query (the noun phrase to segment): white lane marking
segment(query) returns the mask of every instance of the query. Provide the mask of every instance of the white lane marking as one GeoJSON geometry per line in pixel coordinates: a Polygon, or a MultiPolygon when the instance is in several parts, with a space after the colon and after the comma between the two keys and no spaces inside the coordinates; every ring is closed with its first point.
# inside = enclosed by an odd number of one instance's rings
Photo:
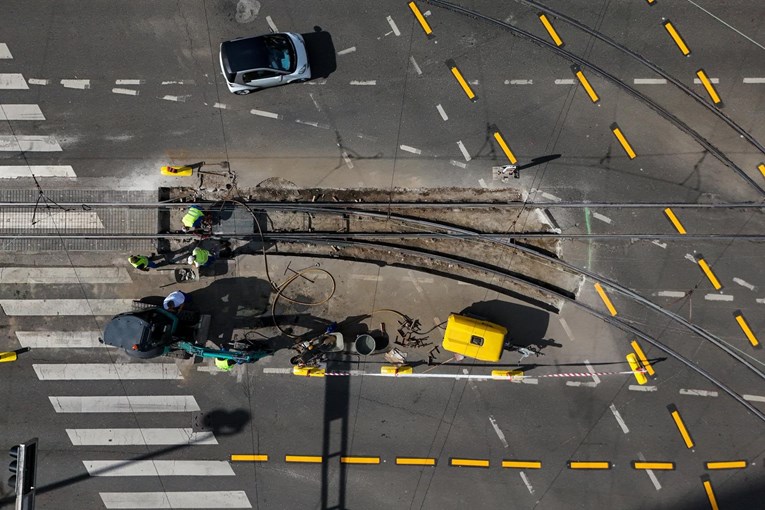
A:
{"type": "Polygon", "coordinates": [[[450,164],[451,164],[454,166],[465,169],[467,166],[466,164],[455,160],[450,160],[450,164]]]}
{"type": "Polygon", "coordinates": [[[468,83],[472,85],[479,85],[479,80],[475,79],[477,80],[469,80],[468,83]]]}
{"type": "Polygon", "coordinates": [[[518,383],[536,385],[538,384],[538,380],[539,379],[535,378],[524,377],[520,379],[512,379],[511,382],[514,383],[518,383]]]}
{"type": "Polygon", "coordinates": [[[765,46],[757,42],[740,31],[710,12],[691,0],[686,0],[690,3],[696,7],[712,17],[724,25],[740,35],[754,44],[761,48],[765,50],[765,46]]]}
{"type": "Polygon", "coordinates": [[[513,80],[506,80],[505,79],[504,84],[515,85],[533,85],[533,80],[529,79],[515,79],[513,80]]]}
{"type": "Polygon", "coordinates": [[[250,112],[251,114],[264,117],[275,119],[279,119],[281,117],[277,114],[272,112],[255,109],[251,109],[250,112]]]}
{"type": "Polygon", "coordinates": [[[161,98],[161,99],[169,101],[181,102],[185,102],[191,96],[187,95],[182,96],[166,95],[161,98]]]}
{"type": "Polygon", "coordinates": [[[46,120],[38,105],[34,104],[0,104],[0,120],[7,120],[11,121],[20,120],[46,120]]]}
{"type": "Polygon", "coordinates": [[[683,257],[687,260],[697,265],[698,263],[694,256],[692,254],[688,253],[683,257]]]}
{"type": "Polygon", "coordinates": [[[407,145],[402,145],[399,146],[401,150],[416,154],[421,154],[422,152],[421,150],[407,145]]]}
{"type": "Polygon", "coordinates": [[[58,211],[54,210],[35,215],[34,211],[24,212],[4,212],[0,218],[0,230],[9,229],[18,229],[20,228],[31,229],[77,228],[90,229],[103,229],[104,227],[95,211],[58,211]]]}
{"type": "Polygon", "coordinates": [[[715,391],[700,390],[690,389],[680,389],[679,392],[682,395],[687,395],[707,397],[717,397],[718,393],[715,391]]]}
{"type": "Polygon", "coordinates": [[[343,150],[341,154],[344,161],[346,165],[349,169],[353,169],[354,165],[347,151],[343,150]]]}
{"type": "MultiPolygon", "coordinates": [[[[714,84],[718,84],[719,82],[719,78],[709,78],[709,81],[714,84]]],[[[698,85],[702,84],[701,80],[699,78],[695,78],[693,83],[698,85]]]]}
{"type": "Polygon", "coordinates": [[[77,177],[72,167],[68,165],[18,165],[16,166],[0,166],[0,178],[18,178],[31,177],[33,174],[37,177],[48,177],[71,178],[77,177]]]}
{"type": "Polygon", "coordinates": [[[651,242],[656,245],[663,249],[666,249],[667,245],[667,243],[661,243],[660,241],[656,240],[652,240],[651,242]]]}
{"type": "Polygon", "coordinates": [[[337,52],[337,55],[345,55],[356,51],[356,47],[354,46],[353,46],[337,52]]]}
{"type": "Polygon", "coordinates": [[[629,430],[625,422],[620,414],[616,408],[614,404],[610,404],[609,408],[611,411],[620,427],[625,434],[629,433],[629,430]]]}
{"type": "Polygon", "coordinates": [[[396,36],[400,36],[401,34],[396,24],[392,18],[391,16],[387,16],[386,18],[393,32],[396,36]]]}
{"type": "Polygon", "coordinates": [[[144,80],[136,79],[118,79],[114,81],[116,85],[141,85],[145,83],[145,81],[144,80]]]}
{"type": "Polygon", "coordinates": [[[351,274],[351,279],[363,280],[368,281],[382,281],[384,277],[377,275],[371,275],[355,274],[351,274]]]}
{"type": "Polygon", "coordinates": [[[317,128],[325,129],[329,129],[330,127],[331,126],[325,124],[321,124],[317,122],[306,121],[299,119],[295,119],[295,122],[299,124],[306,125],[317,128]]]}
{"type": "Polygon", "coordinates": [[[413,67],[418,75],[422,75],[422,71],[420,67],[416,61],[413,56],[410,56],[410,63],[411,61],[413,67]]]}
{"type": "Polygon", "coordinates": [[[759,402],[765,402],[765,397],[761,396],[744,394],[742,396],[745,400],[759,402]]]}
{"type": "Polygon", "coordinates": [[[50,401],[56,413],[123,413],[146,412],[159,412],[163,413],[174,412],[184,412],[199,411],[200,409],[194,397],[190,395],[150,395],[144,396],[133,395],[129,396],[49,396],[50,401]]]}
{"type": "Polygon", "coordinates": [[[213,104],[213,108],[222,109],[227,109],[228,107],[225,103],[221,103],[217,102],[213,104]]]}
{"type": "Polygon", "coordinates": [[[101,331],[16,331],[15,333],[21,347],[30,347],[34,349],[43,348],[94,348],[107,347],[106,345],[99,342],[98,339],[101,335],[101,331]]]}
{"type": "Polygon", "coordinates": [[[488,186],[486,182],[483,178],[479,178],[479,185],[483,188],[488,188],[488,186]]]}
{"type": "Polygon", "coordinates": [[[6,89],[25,90],[29,88],[22,74],[14,73],[0,73],[0,89],[6,89]]]}
{"type": "Polygon", "coordinates": [[[595,370],[594,369],[588,360],[584,360],[587,369],[592,375],[593,381],[594,379],[595,384],[600,384],[601,380],[596,374],[595,370]]]}
{"type": "Polygon", "coordinates": [[[264,374],[288,374],[292,373],[292,369],[286,368],[264,368],[263,371],[264,374]]]}
{"type": "Polygon", "coordinates": [[[23,152],[59,152],[63,150],[53,136],[10,135],[12,136],[0,136],[0,151],[23,152]]]}
{"type": "Polygon", "coordinates": [[[574,79],[557,79],[553,82],[557,85],[571,85],[575,84],[574,79]]]}
{"type": "Polygon", "coordinates": [[[278,32],[278,30],[271,16],[266,16],[266,19],[267,23],[271,29],[272,30],[275,32],[278,32]]]}
{"type": "Polygon", "coordinates": [[[90,79],[84,79],[81,80],[77,79],[63,79],[59,82],[64,88],[81,89],[83,90],[91,88],[90,79]]]}
{"type": "Polygon", "coordinates": [[[739,285],[748,289],[752,291],[755,291],[757,287],[754,285],[749,283],[744,280],[734,276],[733,281],[739,285]]]}
{"type": "Polygon", "coordinates": [[[504,448],[508,448],[508,443],[505,435],[499,427],[495,418],[490,414],[489,420],[497,435],[504,447],[504,448]]]}
{"type": "Polygon", "coordinates": [[[635,78],[633,81],[634,84],[639,85],[662,85],[667,83],[666,79],[639,78],[635,78]]]}
{"type": "Polygon", "coordinates": [[[448,117],[444,109],[441,104],[437,104],[436,107],[443,121],[447,121],[448,119],[448,117]]]}
{"type": "Polygon", "coordinates": [[[153,363],[89,363],[87,364],[33,364],[33,368],[39,380],[161,380],[184,379],[175,363],[165,363],[161,364],[153,363]]]}
{"type": "Polygon", "coordinates": [[[190,428],[117,428],[113,429],[65,429],[73,446],[84,446],[109,445],[116,446],[149,445],[214,445],[218,443],[213,433],[208,431],[200,432],[195,432],[190,428]]]}
{"type": "MultiPolygon", "coordinates": [[[[662,487],[653,471],[649,469],[645,470],[649,478],[657,491],[659,491],[662,487]]],[[[645,462],[646,460],[645,456],[640,452],[638,452],[638,456],[641,461],[645,462]]]]}
{"type": "Polygon", "coordinates": [[[193,80],[181,80],[179,81],[163,81],[162,80],[161,85],[170,85],[174,84],[185,85],[195,85],[197,81],[193,80]]]}
{"type": "Polygon", "coordinates": [[[710,301],[731,301],[735,300],[733,295],[720,294],[709,293],[704,296],[704,299],[710,301]]]}
{"type": "Polygon", "coordinates": [[[91,283],[128,283],[132,281],[126,269],[113,267],[6,267],[0,269],[0,284],[68,284],[91,283]]]}
{"type": "Polygon", "coordinates": [[[594,218],[604,222],[608,224],[612,224],[612,220],[606,216],[596,212],[593,212],[592,214],[594,218]]]}
{"type": "Polygon", "coordinates": [[[129,95],[134,95],[134,96],[139,94],[140,93],[136,90],[121,88],[112,88],[112,93],[118,94],[129,95]]]}
{"type": "Polygon", "coordinates": [[[133,299],[44,299],[40,300],[0,300],[0,305],[8,316],[52,316],[59,315],[88,316],[92,313],[96,315],[115,315],[132,309],[133,299]]]}
{"type": "Polygon", "coordinates": [[[463,155],[464,159],[469,162],[472,159],[464,144],[460,139],[457,143],[458,146],[463,155]]]}
{"type": "Polygon", "coordinates": [[[567,322],[564,318],[560,317],[559,316],[559,321],[562,327],[566,333],[569,339],[569,340],[574,341],[575,339],[574,335],[567,322]]]}
{"type": "Polygon", "coordinates": [[[525,473],[526,472],[520,471],[520,473],[519,474],[522,480],[530,494],[534,494],[534,490],[527,477],[525,473]]]}
{"type": "Polygon", "coordinates": [[[411,270],[408,271],[409,276],[408,280],[412,283],[415,288],[420,295],[425,296],[423,288],[419,285],[419,283],[411,270]]]}
{"type": "Polygon", "coordinates": [[[656,293],[657,296],[664,297],[680,298],[684,297],[688,294],[687,293],[683,291],[660,291],[656,293]]]}
{"type": "Polygon", "coordinates": [[[541,194],[543,198],[557,202],[561,202],[563,200],[562,199],[556,196],[546,192],[542,192],[541,194]]]}
{"type": "Polygon", "coordinates": [[[252,508],[245,491],[186,491],[182,492],[98,492],[106,509],[177,509],[181,508],[188,509],[248,509],[252,508]]]}
{"type": "Polygon", "coordinates": [[[435,282],[433,278],[421,277],[415,277],[412,275],[412,271],[408,271],[410,276],[402,276],[401,279],[403,281],[408,281],[427,284],[431,284],[435,282]]]}
{"type": "Polygon", "coordinates": [[[628,389],[632,391],[653,392],[657,391],[657,387],[655,386],[634,385],[630,385],[629,384],[628,389]]]}
{"type": "Polygon", "coordinates": [[[765,76],[764,78],[754,77],[750,77],[746,78],[743,78],[743,83],[752,84],[765,84],[765,76]]]}
{"type": "Polygon", "coordinates": [[[42,86],[49,85],[52,81],[48,79],[42,79],[30,78],[29,80],[28,78],[28,83],[32,85],[38,85],[42,86]]]}
{"type": "Polygon", "coordinates": [[[188,461],[174,460],[82,460],[83,464],[90,476],[99,477],[132,476],[236,476],[227,461],[214,461],[192,460],[188,461]]]}
{"type": "Polygon", "coordinates": [[[376,80],[361,81],[357,80],[353,80],[349,82],[350,85],[359,86],[373,86],[377,84],[376,80]]]}
{"type": "Polygon", "coordinates": [[[566,381],[566,385],[572,387],[596,387],[598,384],[595,382],[570,381],[569,381],[566,381]]]}
{"type": "Polygon", "coordinates": [[[755,300],[756,302],[761,304],[765,304],[765,298],[756,298],[755,300]]]}
{"type": "Polygon", "coordinates": [[[6,43],[0,43],[0,59],[11,59],[13,58],[11,53],[6,43]]]}

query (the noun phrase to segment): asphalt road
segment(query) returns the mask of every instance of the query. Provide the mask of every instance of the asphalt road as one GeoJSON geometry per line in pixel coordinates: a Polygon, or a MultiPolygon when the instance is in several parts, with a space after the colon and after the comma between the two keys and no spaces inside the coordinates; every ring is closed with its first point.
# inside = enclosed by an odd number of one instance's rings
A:
{"type": "MultiPolygon", "coordinates": [[[[175,2],[11,1],[0,6],[0,188],[28,188],[35,183],[24,174],[32,168],[44,188],[149,190],[183,181],[159,176],[160,165],[228,160],[243,188],[276,176],[302,187],[519,187],[535,202],[545,202],[564,234],[677,234],[663,208],[555,208],[555,202],[759,203],[765,187],[765,127],[765,7],[754,1],[513,2],[475,1],[461,4],[486,20],[441,2],[417,2],[435,36],[428,38],[406,2],[175,2]],[[244,96],[229,94],[219,70],[217,47],[222,40],[269,31],[269,27],[308,34],[328,76],[244,96]],[[521,167],[520,180],[493,181],[491,167],[509,162],[500,137],[521,167]],[[559,49],[538,17],[544,10],[562,43],[559,49]],[[594,102],[570,66],[577,62],[598,100],[594,102]],[[722,103],[717,105],[696,73],[702,69],[722,103]],[[683,41],[678,46],[663,24],[669,20],[683,41]],[[465,77],[463,89],[449,66],[465,77]],[[613,133],[617,124],[629,149],[613,133]],[[539,164],[534,158],[561,156],[539,164]]],[[[415,508],[702,508],[757,508],[762,496],[763,422],[742,404],[688,366],[640,340],[657,373],[642,387],[628,374],[578,378],[539,378],[533,383],[462,379],[298,378],[279,371],[289,366],[286,352],[226,375],[173,364],[146,378],[103,379],[92,363],[105,367],[126,361],[111,350],[87,347],[109,314],[39,300],[86,300],[82,306],[119,306],[116,301],[164,292],[165,276],[126,273],[123,254],[75,252],[29,256],[5,251],[0,256],[1,351],[38,341],[33,351],[1,367],[3,448],[34,435],[41,438],[38,508],[380,508],[394,505],[415,508]],[[168,396],[148,403],[98,400],[101,412],[83,412],[82,403],[57,397],[122,397],[168,396]],[[632,461],[673,462],[671,471],[634,469],[632,461]],[[56,267],[47,277],[18,277],[26,266],[56,267]],[[396,465],[396,457],[435,459],[434,467],[396,465]],[[667,406],[675,406],[691,436],[688,447],[667,406]],[[745,468],[713,470],[705,462],[744,460],[745,468]],[[379,465],[341,464],[340,457],[379,457],[379,465]],[[231,454],[265,454],[269,460],[228,463],[231,454]],[[539,469],[502,467],[502,460],[541,462],[539,469]],[[604,461],[609,469],[577,469],[570,461],[604,461]],[[324,463],[286,462],[285,455],[322,456],[324,463]],[[489,467],[456,467],[453,458],[484,461],[489,467]],[[70,268],[99,268],[87,278],[68,275],[70,268]],[[114,468],[98,461],[153,461],[114,468]],[[212,414],[212,426],[198,428],[200,416],[212,414]],[[130,438],[107,431],[134,429],[130,438]]],[[[760,240],[685,239],[564,241],[562,260],[615,283],[603,285],[616,317],[674,350],[737,393],[745,403],[765,413],[762,351],[754,346],[764,335],[760,240]],[[707,339],[659,311],[617,292],[619,284],[708,333],[707,339]],[[749,339],[734,316],[739,315],[753,332],[749,339]],[[703,271],[696,257],[708,261],[713,277],[703,271]]],[[[428,324],[477,303],[508,298],[427,274],[331,262],[339,290],[328,306],[310,312],[334,320],[384,307],[398,308],[428,324]]],[[[622,370],[634,336],[567,304],[560,315],[545,315],[540,331],[519,330],[521,336],[555,340],[564,347],[546,347],[529,376],[566,372],[622,370]]],[[[763,234],[762,209],[673,209],[688,234],[763,234]]],[[[592,277],[586,277],[577,301],[609,314],[592,277]]],[[[242,257],[231,275],[263,278],[259,261],[242,257]]],[[[442,374],[488,374],[487,366],[441,366],[442,374]]],[[[502,303],[497,307],[522,322],[528,315],[502,303]]],[[[350,368],[377,371],[354,360],[350,368]]],[[[218,307],[233,298],[220,291],[218,307]]]]}

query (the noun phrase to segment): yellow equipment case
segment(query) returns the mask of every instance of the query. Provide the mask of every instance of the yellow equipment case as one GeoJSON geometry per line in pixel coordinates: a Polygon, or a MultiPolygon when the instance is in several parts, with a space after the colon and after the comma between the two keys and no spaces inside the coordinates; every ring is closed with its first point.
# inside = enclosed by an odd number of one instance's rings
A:
{"type": "Polygon", "coordinates": [[[448,319],[442,345],[445,350],[479,360],[494,362],[499,361],[504,345],[507,329],[499,325],[483,320],[452,314],[448,319]]]}

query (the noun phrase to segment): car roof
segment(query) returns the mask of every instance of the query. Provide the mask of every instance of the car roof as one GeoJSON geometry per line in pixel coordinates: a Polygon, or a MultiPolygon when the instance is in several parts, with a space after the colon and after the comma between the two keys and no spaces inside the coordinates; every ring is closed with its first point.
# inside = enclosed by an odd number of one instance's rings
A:
{"type": "Polygon", "coordinates": [[[264,41],[264,36],[246,38],[223,42],[221,45],[221,55],[227,72],[235,73],[240,71],[258,68],[267,67],[267,50],[264,41]]]}

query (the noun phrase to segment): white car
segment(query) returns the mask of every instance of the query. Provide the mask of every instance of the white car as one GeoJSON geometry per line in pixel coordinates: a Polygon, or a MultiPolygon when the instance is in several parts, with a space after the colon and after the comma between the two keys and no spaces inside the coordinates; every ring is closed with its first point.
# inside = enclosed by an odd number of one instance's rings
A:
{"type": "Polygon", "coordinates": [[[300,33],[284,32],[246,38],[240,38],[222,43],[220,47],[220,65],[229,90],[235,94],[245,95],[260,89],[290,83],[307,81],[312,77],[304,40],[300,33]]]}

